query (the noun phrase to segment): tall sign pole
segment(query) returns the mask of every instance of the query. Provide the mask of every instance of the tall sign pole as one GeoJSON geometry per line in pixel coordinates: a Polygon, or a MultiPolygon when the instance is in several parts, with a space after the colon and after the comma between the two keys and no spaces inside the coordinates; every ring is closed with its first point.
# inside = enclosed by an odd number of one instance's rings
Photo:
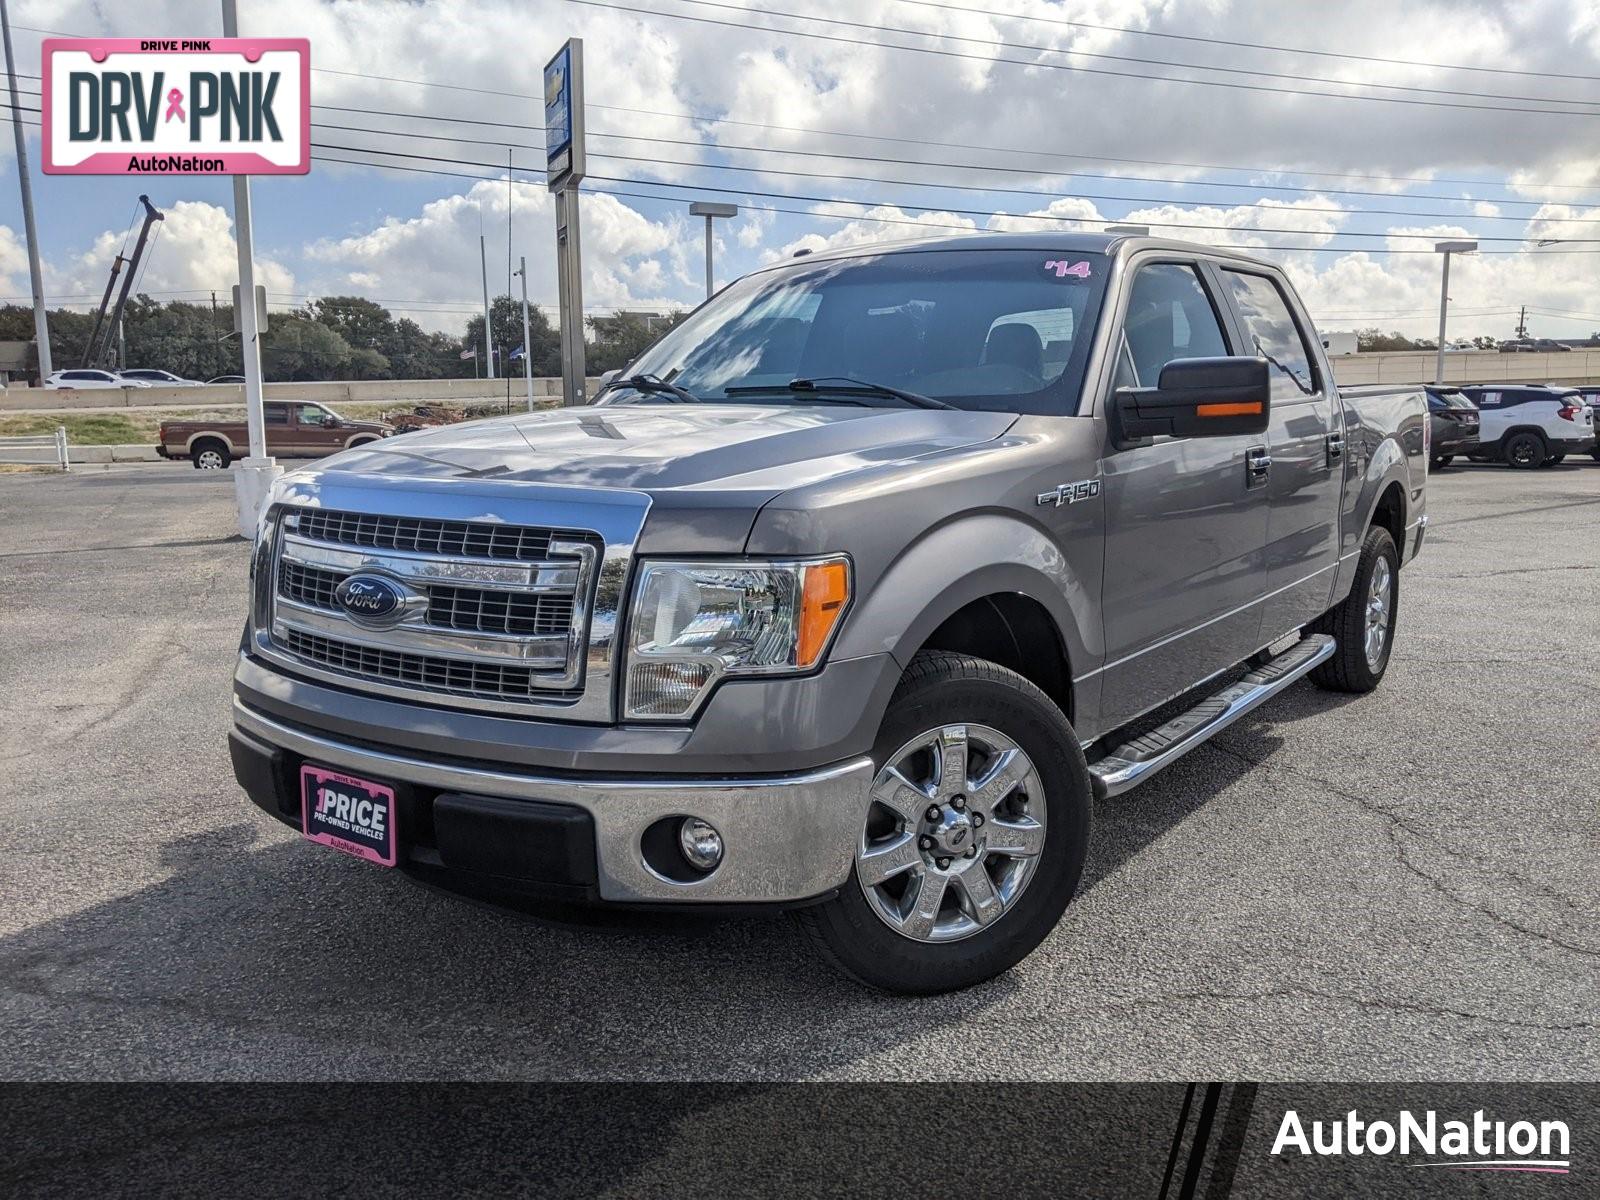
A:
{"type": "Polygon", "coordinates": [[[563,405],[585,404],[585,361],[580,234],[579,186],[586,172],[582,39],[569,39],[544,69],[544,118],[547,146],[547,183],[555,202],[555,208],[563,393],[563,405]]]}
{"type": "Polygon", "coordinates": [[[485,323],[484,330],[484,353],[486,362],[487,378],[495,379],[494,349],[492,339],[491,304],[487,282],[486,251],[486,237],[480,233],[480,261],[482,277],[484,312],[485,323]]]}
{"type": "Polygon", "coordinates": [[[3,34],[5,62],[8,78],[26,242],[29,261],[40,384],[53,372],[53,366],[42,279],[41,264],[35,220],[26,145],[6,0],[0,0],[0,30],[3,34]]]}

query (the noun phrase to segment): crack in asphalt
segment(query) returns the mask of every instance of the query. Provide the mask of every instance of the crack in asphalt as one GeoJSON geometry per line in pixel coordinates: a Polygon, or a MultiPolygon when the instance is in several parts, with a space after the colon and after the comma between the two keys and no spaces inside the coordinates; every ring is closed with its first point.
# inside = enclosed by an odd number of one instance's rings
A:
{"type": "Polygon", "coordinates": [[[1525,925],[1455,893],[1440,879],[1424,870],[1411,860],[1396,831],[1403,830],[1419,840],[1429,842],[1453,857],[1464,859],[1489,870],[1497,870],[1508,879],[1574,909],[1581,908],[1574,899],[1527,878],[1492,865],[1468,853],[1446,846],[1406,822],[1397,814],[1365,797],[1345,791],[1331,781],[1310,773],[1260,760],[1213,741],[1207,745],[1218,752],[1270,773],[1276,772],[1324,787],[1332,794],[1364,811],[1381,818],[1399,865],[1419,878],[1438,894],[1453,904],[1511,930],[1586,957],[1600,958],[1600,950],[1568,941],[1554,934],[1525,925]]]}

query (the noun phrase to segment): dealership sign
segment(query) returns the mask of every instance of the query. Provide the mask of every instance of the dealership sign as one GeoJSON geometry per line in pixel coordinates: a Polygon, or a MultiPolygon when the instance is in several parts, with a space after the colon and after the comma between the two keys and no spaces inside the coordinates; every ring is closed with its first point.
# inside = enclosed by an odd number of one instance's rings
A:
{"type": "Polygon", "coordinates": [[[43,41],[43,170],[52,174],[305,174],[310,166],[309,44],[306,39],[271,38],[155,39],[51,39],[43,41]]]}

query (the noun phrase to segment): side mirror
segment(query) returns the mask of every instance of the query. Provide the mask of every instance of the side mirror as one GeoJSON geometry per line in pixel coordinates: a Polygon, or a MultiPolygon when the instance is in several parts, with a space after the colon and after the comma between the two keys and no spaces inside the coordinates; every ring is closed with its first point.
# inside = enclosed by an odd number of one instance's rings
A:
{"type": "Polygon", "coordinates": [[[1227,436],[1261,433],[1267,428],[1270,405],[1270,364],[1261,357],[1221,357],[1173,360],[1163,367],[1157,388],[1125,388],[1116,392],[1112,402],[1117,442],[1126,443],[1157,435],[1188,437],[1227,436]]]}
{"type": "Polygon", "coordinates": [[[341,426],[342,422],[338,416],[334,415],[329,415],[324,417],[322,423],[325,428],[337,428],[341,426]]]}
{"type": "Polygon", "coordinates": [[[605,372],[599,377],[599,388],[602,389],[606,387],[620,375],[620,369],[613,369],[605,372]]]}

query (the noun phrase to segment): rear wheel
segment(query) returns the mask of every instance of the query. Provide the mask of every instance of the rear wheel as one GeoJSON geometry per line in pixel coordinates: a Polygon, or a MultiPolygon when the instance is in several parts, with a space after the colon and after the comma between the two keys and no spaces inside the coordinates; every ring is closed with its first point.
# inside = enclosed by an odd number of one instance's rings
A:
{"type": "Polygon", "coordinates": [[[191,455],[194,468],[202,470],[222,470],[228,468],[231,459],[227,446],[217,441],[209,440],[196,444],[191,455]]]}
{"type": "Polygon", "coordinates": [[[973,985],[1006,971],[1037,947],[1054,927],[1075,892],[1087,850],[1092,804],[1087,766],[1075,735],[1060,709],[1030,681],[989,661],[941,651],[924,651],[914,658],[891,701],[873,754],[879,768],[866,805],[850,878],[836,899],[795,914],[824,957],[859,982],[898,993],[931,994],[973,985]]]}
{"type": "Polygon", "coordinates": [[[1522,432],[1514,435],[1506,441],[1503,451],[1504,462],[1513,469],[1538,469],[1544,462],[1548,453],[1543,439],[1536,434],[1528,432],[1522,432]]]}
{"type": "Polygon", "coordinates": [[[1310,679],[1324,690],[1363,693],[1375,690],[1387,670],[1398,612],[1399,553],[1390,532],[1379,526],[1371,527],[1363,542],[1353,586],[1348,596],[1309,627],[1314,632],[1331,634],[1338,644],[1335,654],[1310,672],[1310,679]]]}

